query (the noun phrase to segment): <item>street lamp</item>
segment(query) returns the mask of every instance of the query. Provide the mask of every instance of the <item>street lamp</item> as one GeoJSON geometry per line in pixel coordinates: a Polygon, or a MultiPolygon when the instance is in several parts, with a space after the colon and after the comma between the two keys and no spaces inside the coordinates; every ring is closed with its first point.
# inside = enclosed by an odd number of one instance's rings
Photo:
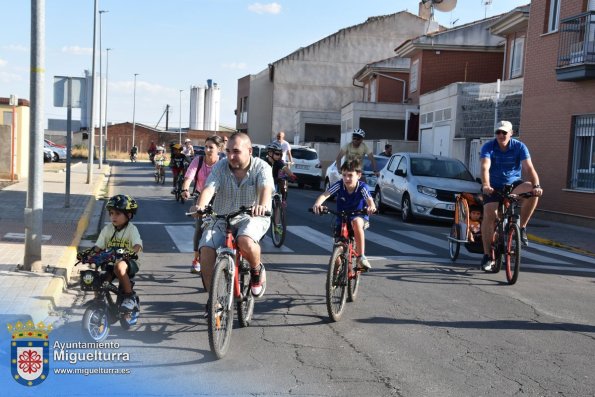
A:
{"type": "Polygon", "coordinates": [[[100,79],[99,90],[99,149],[98,168],[101,169],[104,156],[103,155],[103,149],[104,151],[103,142],[102,117],[103,102],[102,85],[103,87],[102,70],[102,14],[110,11],[105,10],[99,10],[99,75],[100,79]]]}
{"type": "Polygon", "coordinates": [[[107,124],[108,96],[108,82],[109,60],[109,51],[113,49],[109,48],[106,48],[106,82],[105,105],[105,116],[104,114],[105,120],[104,127],[105,131],[104,132],[104,162],[107,162],[107,156],[108,128],[107,124]]]}
{"type": "Polygon", "coordinates": [[[137,76],[140,74],[136,73],[134,75],[134,85],[133,104],[133,120],[132,139],[132,145],[134,148],[135,144],[135,110],[136,90],[136,84],[137,76]]]}
{"type": "Polygon", "coordinates": [[[182,92],[185,90],[181,89],[179,91],[180,95],[180,99],[179,122],[179,141],[180,145],[182,143],[181,136],[181,128],[182,102],[182,92]]]}

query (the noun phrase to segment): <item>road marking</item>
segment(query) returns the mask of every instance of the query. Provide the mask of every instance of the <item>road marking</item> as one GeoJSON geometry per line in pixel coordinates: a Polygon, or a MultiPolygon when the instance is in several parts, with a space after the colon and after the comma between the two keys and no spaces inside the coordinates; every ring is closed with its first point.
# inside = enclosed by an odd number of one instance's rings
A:
{"type": "MultiPolygon", "coordinates": [[[[274,246],[272,239],[270,236],[270,232],[267,233],[260,242],[261,252],[264,253],[294,253],[295,251],[285,246],[285,244],[278,248],[274,246]]],[[[287,235],[285,240],[287,242],[287,235]]]]}
{"type": "Polygon", "coordinates": [[[531,242],[530,248],[568,258],[577,260],[588,263],[595,264],[595,258],[590,257],[588,256],[570,252],[564,250],[543,245],[539,244],[535,244],[531,242]]]}
{"type": "Polygon", "coordinates": [[[390,249],[407,254],[424,255],[434,255],[430,252],[416,247],[384,236],[367,230],[365,234],[366,241],[370,241],[390,249]]]}
{"type": "Polygon", "coordinates": [[[316,245],[324,249],[329,252],[331,252],[333,247],[333,239],[327,234],[322,233],[308,226],[288,226],[287,229],[290,233],[294,234],[306,240],[311,243],[316,245]]]}
{"type": "MultiPolygon", "coordinates": [[[[3,240],[25,240],[25,233],[14,233],[10,232],[12,233],[7,233],[3,236],[3,240]]],[[[52,236],[50,235],[42,235],[42,241],[48,241],[50,240],[52,236]]]]}
{"type": "Polygon", "coordinates": [[[542,263],[552,263],[566,265],[570,265],[570,263],[560,260],[555,260],[548,256],[546,256],[530,252],[528,252],[526,248],[522,248],[521,251],[521,258],[524,259],[524,258],[528,259],[542,263]]]}
{"type": "Polygon", "coordinates": [[[178,226],[166,225],[165,228],[168,233],[175,244],[179,252],[184,253],[189,253],[194,252],[193,241],[194,232],[195,228],[192,226],[178,226]]]}
{"type": "Polygon", "coordinates": [[[390,230],[390,232],[396,233],[403,237],[411,238],[419,241],[425,244],[436,246],[440,248],[448,249],[448,242],[446,238],[442,239],[437,238],[418,232],[409,230],[405,231],[401,230],[390,230]]]}

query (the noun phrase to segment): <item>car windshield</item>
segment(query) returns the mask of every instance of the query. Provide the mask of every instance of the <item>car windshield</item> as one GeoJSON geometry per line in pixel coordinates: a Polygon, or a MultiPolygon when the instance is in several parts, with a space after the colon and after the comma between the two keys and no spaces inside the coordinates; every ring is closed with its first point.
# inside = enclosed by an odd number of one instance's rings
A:
{"type": "Polygon", "coordinates": [[[292,148],[291,153],[292,157],[296,159],[307,160],[317,160],[318,158],[317,153],[314,151],[305,149],[297,148],[292,148]]]}
{"type": "MultiPolygon", "coordinates": [[[[377,171],[380,171],[386,164],[390,158],[391,157],[375,157],[376,164],[377,168],[377,171]]],[[[363,167],[363,171],[366,172],[373,172],[373,170],[371,162],[369,158],[370,157],[364,157],[363,167]]]]}
{"type": "Polygon", "coordinates": [[[411,174],[418,176],[437,177],[441,178],[454,179],[473,181],[474,179],[462,162],[455,160],[449,160],[429,158],[411,158],[411,174]]]}

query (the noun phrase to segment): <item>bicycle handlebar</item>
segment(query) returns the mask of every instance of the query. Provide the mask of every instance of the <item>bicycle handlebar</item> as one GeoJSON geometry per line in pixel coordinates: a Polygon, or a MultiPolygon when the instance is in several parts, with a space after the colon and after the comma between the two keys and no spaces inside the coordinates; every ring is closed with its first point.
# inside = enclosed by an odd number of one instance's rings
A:
{"type": "MultiPolygon", "coordinates": [[[[360,210],[348,211],[335,211],[327,207],[322,207],[322,211],[321,211],[320,215],[329,214],[329,213],[340,217],[344,217],[356,215],[367,215],[367,207],[364,207],[364,208],[360,210]]],[[[308,208],[309,213],[310,212],[314,212],[312,208],[308,208]]]]}
{"type": "Polygon", "coordinates": [[[94,264],[98,266],[119,260],[123,260],[138,259],[138,254],[134,252],[129,251],[123,248],[111,248],[98,252],[96,252],[91,248],[77,253],[77,261],[74,266],[76,266],[80,263],[94,264]]]}
{"type": "MultiPolygon", "coordinates": [[[[228,220],[236,217],[242,214],[249,214],[251,215],[253,207],[251,206],[247,207],[242,205],[239,210],[226,214],[216,214],[213,210],[212,206],[208,206],[202,211],[187,212],[184,214],[188,216],[197,215],[201,216],[210,215],[215,218],[220,219],[224,219],[228,220]]],[[[267,217],[271,216],[271,212],[267,210],[263,216],[267,217]]]]}

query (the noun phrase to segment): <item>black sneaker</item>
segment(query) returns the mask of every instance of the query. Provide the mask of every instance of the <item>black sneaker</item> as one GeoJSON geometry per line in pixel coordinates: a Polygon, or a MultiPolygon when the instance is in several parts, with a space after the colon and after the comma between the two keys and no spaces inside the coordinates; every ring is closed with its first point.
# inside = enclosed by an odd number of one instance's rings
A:
{"type": "Polygon", "coordinates": [[[492,272],[495,264],[495,261],[491,259],[489,255],[484,254],[481,264],[481,269],[485,271],[486,272],[492,272]]]}
{"type": "Polygon", "coordinates": [[[528,246],[529,244],[528,235],[527,237],[526,227],[522,227],[521,230],[520,236],[521,240],[523,246],[528,246]]]}

